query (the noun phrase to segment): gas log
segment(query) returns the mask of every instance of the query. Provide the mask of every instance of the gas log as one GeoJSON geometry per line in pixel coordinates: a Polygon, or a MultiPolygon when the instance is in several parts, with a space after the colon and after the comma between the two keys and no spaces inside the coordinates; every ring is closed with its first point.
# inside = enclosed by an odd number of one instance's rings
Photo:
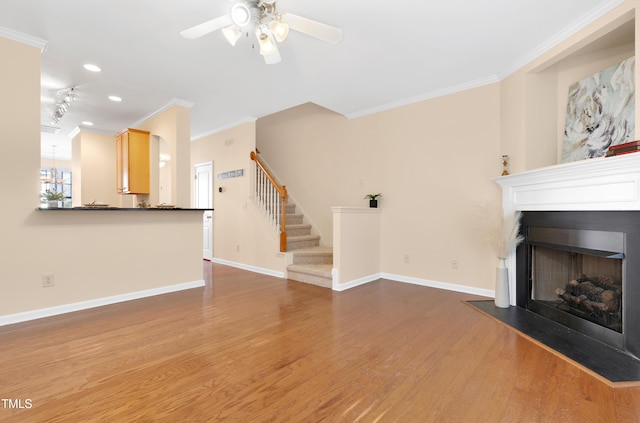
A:
{"type": "Polygon", "coordinates": [[[577,308],[583,308],[591,312],[598,311],[610,313],[617,313],[620,309],[620,302],[621,286],[613,281],[610,277],[601,275],[589,278],[583,275],[579,278],[568,282],[565,288],[558,288],[554,291],[558,297],[577,308]]]}

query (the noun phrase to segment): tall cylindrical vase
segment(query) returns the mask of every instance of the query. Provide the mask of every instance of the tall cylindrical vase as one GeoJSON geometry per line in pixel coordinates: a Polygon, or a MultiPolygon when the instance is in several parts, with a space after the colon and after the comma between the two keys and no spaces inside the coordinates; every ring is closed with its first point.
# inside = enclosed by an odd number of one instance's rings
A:
{"type": "Polygon", "coordinates": [[[508,270],[505,265],[506,259],[504,258],[499,258],[499,262],[496,271],[495,299],[495,303],[496,307],[503,308],[508,308],[510,305],[509,284],[508,275],[508,270]]]}

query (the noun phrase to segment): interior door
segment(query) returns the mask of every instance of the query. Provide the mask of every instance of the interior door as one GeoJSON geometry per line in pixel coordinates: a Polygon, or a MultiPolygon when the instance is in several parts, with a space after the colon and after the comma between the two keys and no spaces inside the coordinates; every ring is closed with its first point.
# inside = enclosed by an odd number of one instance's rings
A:
{"type": "MultiPolygon", "coordinates": [[[[213,209],[213,162],[199,164],[194,166],[195,182],[195,188],[194,203],[195,208],[208,209],[213,209]]],[[[212,220],[213,214],[212,210],[208,210],[203,213],[203,258],[207,260],[212,260],[213,256],[213,224],[212,220]]]]}

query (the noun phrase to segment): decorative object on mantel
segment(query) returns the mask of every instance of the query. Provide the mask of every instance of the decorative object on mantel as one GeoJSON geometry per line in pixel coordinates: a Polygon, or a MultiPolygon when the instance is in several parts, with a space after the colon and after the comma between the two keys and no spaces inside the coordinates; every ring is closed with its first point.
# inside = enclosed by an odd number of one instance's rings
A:
{"type": "Polygon", "coordinates": [[[517,211],[502,219],[501,231],[497,235],[495,242],[499,262],[496,271],[495,300],[494,300],[496,307],[503,308],[508,308],[510,305],[510,300],[508,270],[506,266],[506,258],[515,248],[518,244],[522,242],[523,238],[520,234],[520,226],[521,212],[517,211]]]}
{"type": "Polygon", "coordinates": [[[61,208],[62,206],[62,202],[64,199],[64,195],[62,192],[58,192],[47,190],[45,195],[47,200],[47,207],[50,208],[61,208]]]}
{"type": "Polygon", "coordinates": [[[509,165],[509,155],[502,155],[502,162],[503,170],[501,176],[505,176],[509,175],[508,167],[509,165]]]}
{"type": "Polygon", "coordinates": [[[632,141],[635,136],[635,92],[634,79],[635,57],[631,57],[598,73],[571,85],[569,90],[562,157],[562,162],[567,162],[597,157],[604,157],[610,147],[632,141]]]}
{"type": "Polygon", "coordinates": [[[636,140],[637,141],[633,141],[609,147],[605,157],[609,157],[622,155],[636,152],[640,151],[640,141],[636,140]]]}
{"type": "Polygon", "coordinates": [[[381,193],[376,193],[378,194],[369,194],[365,195],[364,199],[368,198],[369,200],[370,209],[371,208],[377,208],[377,202],[378,204],[377,198],[381,196],[381,193]]]}

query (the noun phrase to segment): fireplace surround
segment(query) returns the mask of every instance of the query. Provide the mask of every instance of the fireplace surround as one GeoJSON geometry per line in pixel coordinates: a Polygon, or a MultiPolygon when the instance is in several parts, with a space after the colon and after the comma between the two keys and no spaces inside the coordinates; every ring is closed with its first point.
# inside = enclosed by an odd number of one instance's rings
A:
{"type": "Polygon", "coordinates": [[[640,298],[640,241],[640,211],[529,211],[522,214],[522,230],[525,240],[519,247],[516,254],[516,306],[530,310],[632,355],[640,358],[640,298]]]}
{"type": "Polygon", "coordinates": [[[503,188],[503,207],[505,214],[523,211],[522,230],[526,241],[508,256],[511,305],[533,311],[636,357],[640,357],[640,313],[634,306],[640,303],[640,187],[640,153],[622,156],[593,159],[558,165],[494,179],[503,188]]]}

